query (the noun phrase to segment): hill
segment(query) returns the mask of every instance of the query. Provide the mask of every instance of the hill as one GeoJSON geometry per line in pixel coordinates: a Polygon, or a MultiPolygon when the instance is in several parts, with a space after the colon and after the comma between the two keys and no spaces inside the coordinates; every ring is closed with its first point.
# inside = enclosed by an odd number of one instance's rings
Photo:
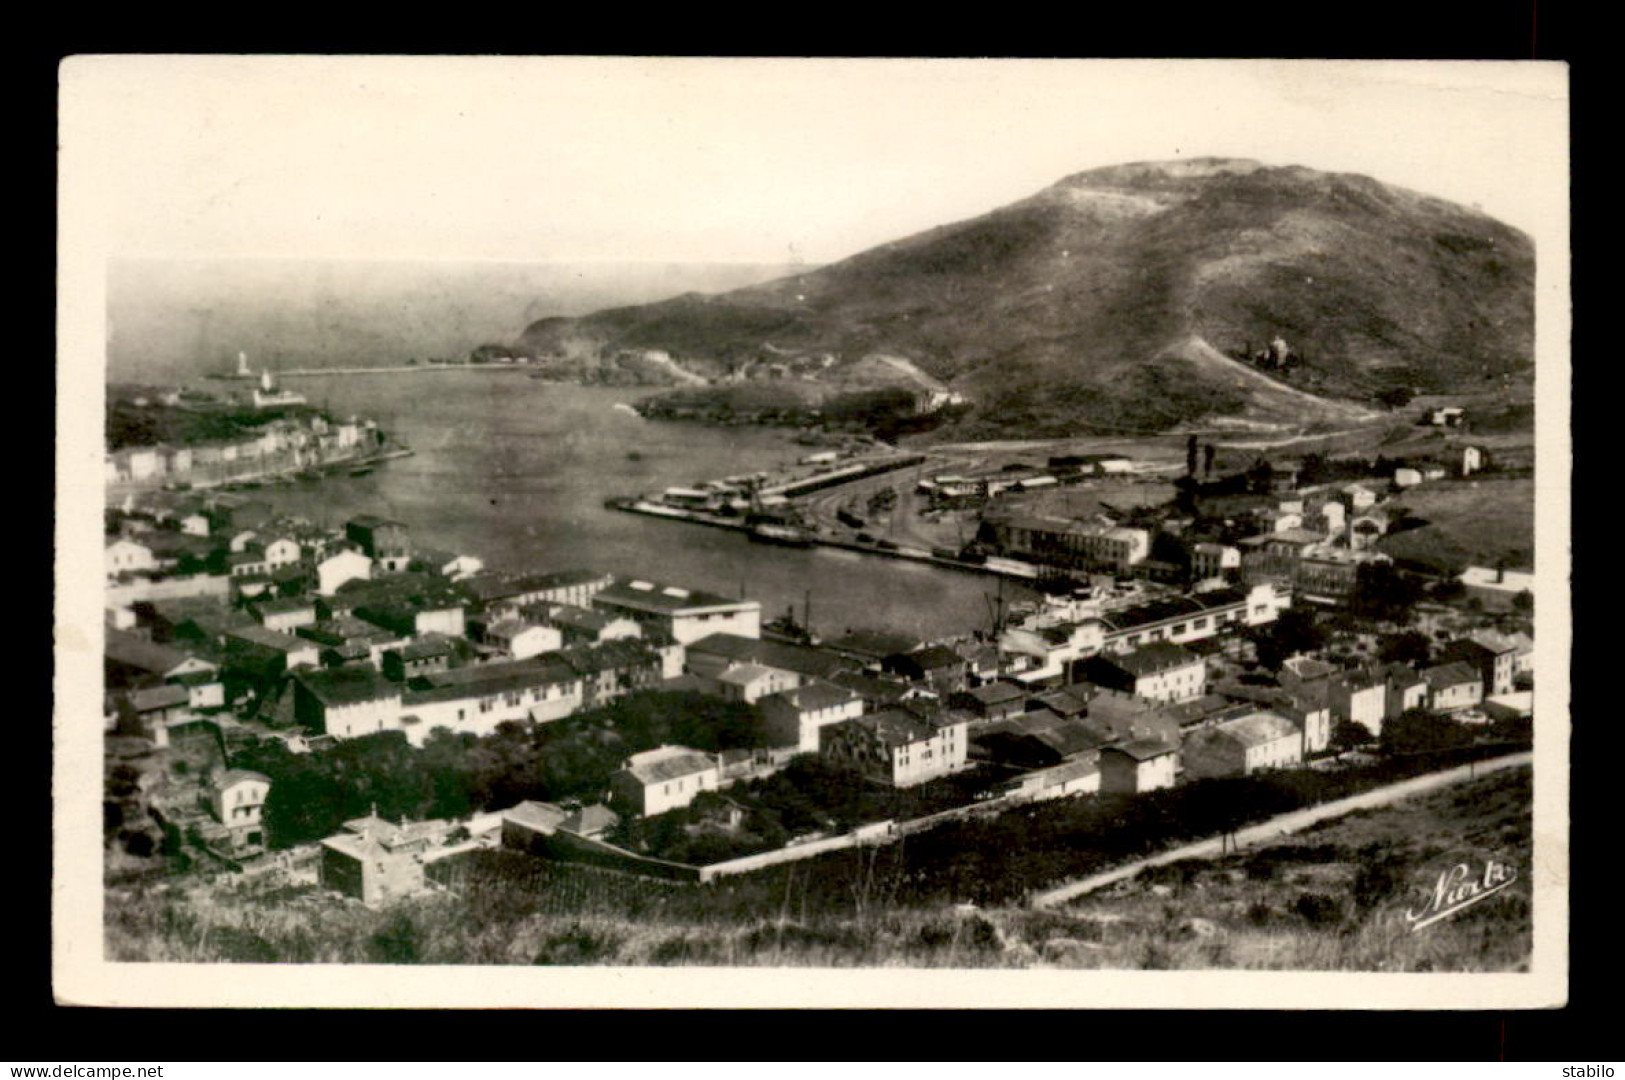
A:
{"type": "Polygon", "coordinates": [[[734,381],[816,360],[793,378],[823,381],[877,354],[905,361],[976,403],[961,433],[1063,436],[1092,430],[1161,431],[1210,415],[1244,415],[1270,420],[1346,422],[1385,387],[1449,393],[1533,370],[1533,248],[1529,237],[1474,210],[1358,176],[1227,158],[1117,166],[1080,173],[1010,206],[881,246],[816,270],[716,295],[690,293],[660,302],[532,323],[514,347],[528,356],[607,356],[657,349],[706,378],[734,381]],[[1277,338],[1287,345],[1291,366],[1252,363],[1277,338]]]}
{"type": "MultiPolygon", "coordinates": [[[[662,882],[498,851],[477,853],[447,879],[451,890],[403,900],[384,910],[369,910],[304,886],[159,877],[117,885],[106,903],[106,956],[113,961],[871,967],[1146,968],[1398,971],[1514,971],[1526,966],[1530,948],[1531,778],[1528,769],[1510,769],[1390,806],[1356,813],[1241,854],[1160,866],[1060,909],[1038,910],[1005,902],[967,910],[937,899],[924,902],[888,872],[885,852],[846,853],[817,865],[837,876],[794,866],[688,890],[662,882]],[[1418,933],[1410,930],[1403,916],[1434,879],[1441,857],[1482,851],[1514,866],[1522,881],[1501,896],[1418,933]]],[[[998,859],[997,851],[965,852],[965,860],[998,859]]]]}

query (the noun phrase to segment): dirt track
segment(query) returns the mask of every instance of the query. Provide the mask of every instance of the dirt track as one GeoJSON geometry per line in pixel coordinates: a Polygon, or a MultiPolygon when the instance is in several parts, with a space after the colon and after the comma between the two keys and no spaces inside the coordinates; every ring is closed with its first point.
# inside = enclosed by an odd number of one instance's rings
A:
{"type": "MultiPolygon", "coordinates": [[[[1417,777],[1343,799],[1288,813],[1240,830],[1234,836],[1239,847],[1257,844],[1357,810],[1384,806],[1498,770],[1532,763],[1532,752],[1525,751],[1417,777]]],[[[1221,837],[1213,837],[1164,852],[1109,871],[1073,881],[1033,895],[1029,904],[1036,908],[1052,907],[1133,876],[1148,868],[1188,859],[1217,857],[1226,853],[1221,837]]]]}

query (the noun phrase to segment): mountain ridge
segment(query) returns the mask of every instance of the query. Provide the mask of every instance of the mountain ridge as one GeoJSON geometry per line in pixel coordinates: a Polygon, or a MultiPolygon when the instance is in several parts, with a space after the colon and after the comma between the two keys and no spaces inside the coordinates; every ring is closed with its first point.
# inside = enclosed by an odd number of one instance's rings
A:
{"type": "Polygon", "coordinates": [[[1025,198],[978,216],[901,238],[816,269],[720,294],[686,294],[666,300],[533,323],[514,347],[531,356],[661,350],[687,369],[714,380],[737,381],[775,357],[830,355],[836,371],[875,352],[902,357],[974,402],[967,432],[1060,435],[1094,424],[1163,430],[1207,416],[1288,414],[1300,405],[1305,419],[1344,419],[1388,387],[1450,393],[1533,370],[1533,243],[1526,235],[1478,211],[1367,177],[1229,158],[1197,158],[1107,166],[1072,174],[1025,198]],[[1294,406],[1187,347],[1194,338],[1222,357],[1247,361],[1273,340],[1283,340],[1300,362],[1269,377],[1326,404],[1323,409],[1293,394],[1294,406]]]}

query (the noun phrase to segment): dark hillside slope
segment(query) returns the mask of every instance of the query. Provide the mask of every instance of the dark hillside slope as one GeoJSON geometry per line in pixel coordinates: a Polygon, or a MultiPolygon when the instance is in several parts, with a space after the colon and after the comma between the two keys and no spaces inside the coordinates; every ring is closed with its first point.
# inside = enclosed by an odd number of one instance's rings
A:
{"type": "MultiPolygon", "coordinates": [[[[1201,159],[1100,169],[1075,175],[1025,200],[978,217],[887,244],[805,274],[714,296],[690,294],[662,302],[534,323],[517,345],[531,355],[659,349],[693,371],[715,377],[768,357],[833,354],[842,365],[879,351],[906,358],[976,400],[973,425],[986,431],[1060,434],[1078,423],[1161,429],[1206,415],[1243,414],[1277,419],[1315,411],[1301,395],[1277,400],[1265,384],[1211,361],[1255,353],[1280,336],[1301,361],[1284,381],[1319,398],[1363,402],[1388,385],[1447,392],[1481,387],[1487,378],[1528,372],[1533,352],[1533,249],[1527,236],[1474,211],[1362,177],[1231,160],[1201,159]]],[[[1319,419],[1348,419],[1351,410],[1330,405],[1319,419]]]]}

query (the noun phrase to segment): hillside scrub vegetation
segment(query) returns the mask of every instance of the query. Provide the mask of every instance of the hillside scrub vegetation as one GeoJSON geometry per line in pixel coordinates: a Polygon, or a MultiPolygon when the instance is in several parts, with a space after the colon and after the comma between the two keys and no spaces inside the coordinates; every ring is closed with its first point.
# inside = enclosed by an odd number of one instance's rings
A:
{"type": "Polygon", "coordinates": [[[1531,774],[1521,767],[1388,807],[1350,815],[1264,847],[1209,861],[1190,860],[1157,868],[1061,909],[1034,911],[1009,902],[954,909],[951,892],[927,900],[908,890],[910,860],[904,845],[849,852],[703,886],[681,886],[501,851],[478,852],[437,863],[433,874],[444,890],[373,911],[302,887],[267,888],[235,879],[147,881],[121,889],[105,908],[109,961],[670,966],[1201,968],[1396,971],[1517,971],[1528,963],[1531,774]],[[1524,880],[1497,897],[1419,932],[1403,921],[1443,855],[1486,850],[1516,867],[1524,880]]]}

